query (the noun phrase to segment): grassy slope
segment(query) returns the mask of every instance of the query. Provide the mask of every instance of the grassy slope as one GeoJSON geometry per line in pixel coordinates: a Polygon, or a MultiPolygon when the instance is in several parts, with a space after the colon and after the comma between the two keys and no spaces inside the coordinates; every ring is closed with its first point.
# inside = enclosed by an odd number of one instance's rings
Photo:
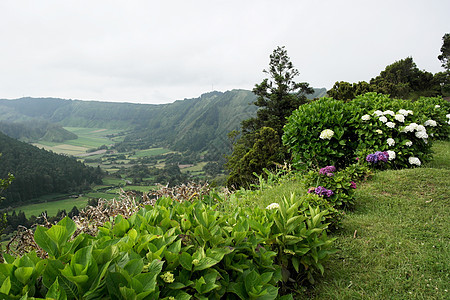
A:
{"type": "Polygon", "coordinates": [[[422,168],[379,172],[368,182],[361,185],[357,192],[357,204],[353,212],[348,212],[343,222],[343,229],[334,234],[339,252],[330,260],[323,278],[318,278],[317,284],[306,292],[305,297],[317,299],[449,299],[450,295],[450,233],[449,229],[450,219],[450,142],[440,142],[433,148],[436,152],[435,159],[422,168]]]}

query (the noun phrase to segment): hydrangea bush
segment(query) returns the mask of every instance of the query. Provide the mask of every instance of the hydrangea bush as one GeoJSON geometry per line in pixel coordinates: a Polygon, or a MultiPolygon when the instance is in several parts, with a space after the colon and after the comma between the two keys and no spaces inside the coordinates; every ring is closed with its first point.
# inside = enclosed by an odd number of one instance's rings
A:
{"type": "Polygon", "coordinates": [[[397,99],[392,99],[387,95],[371,93],[358,96],[348,103],[340,102],[330,98],[324,98],[301,107],[293,113],[285,127],[283,143],[290,148],[293,154],[294,163],[302,163],[308,167],[316,167],[326,165],[334,165],[340,167],[348,166],[353,163],[353,159],[358,158],[373,167],[382,168],[399,168],[420,166],[424,162],[431,158],[431,151],[432,141],[438,139],[448,139],[450,127],[450,103],[440,98],[421,98],[416,101],[397,99]],[[377,164],[379,160],[384,163],[377,164]],[[379,159],[381,152],[383,157],[379,159]]]}
{"type": "Polygon", "coordinates": [[[335,100],[331,98],[323,98],[309,104],[300,106],[288,119],[288,121],[284,128],[283,143],[292,151],[294,167],[303,168],[318,167],[324,165],[328,165],[343,166],[349,163],[352,156],[353,148],[355,147],[356,135],[350,130],[348,120],[352,118],[352,112],[348,105],[341,101],[335,100]]]}

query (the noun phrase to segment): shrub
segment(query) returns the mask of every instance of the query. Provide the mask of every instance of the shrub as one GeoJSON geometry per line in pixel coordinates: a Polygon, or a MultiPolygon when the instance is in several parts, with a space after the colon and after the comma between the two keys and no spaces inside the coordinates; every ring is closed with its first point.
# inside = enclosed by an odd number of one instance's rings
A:
{"type": "Polygon", "coordinates": [[[387,164],[370,164],[379,168],[395,168],[414,167],[431,158],[432,139],[447,139],[450,128],[450,104],[441,98],[421,98],[415,102],[398,99],[390,99],[388,95],[373,93],[366,93],[347,103],[340,102],[329,98],[323,98],[318,101],[302,106],[292,114],[285,127],[283,142],[291,150],[296,166],[303,165],[309,167],[317,167],[325,165],[334,165],[338,167],[344,167],[353,163],[353,159],[357,157],[364,161],[368,155],[378,152],[388,152],[389,156],[387,164]]]}
{"type": "Polygon", "coordinates": [[[323,98],[309,104],[300,106],[288,119],[288,121],[284,128],[283,142],[290,150],[293,156],[294,167],[301,168],[317,167],[321,165],[327,165],[344,166],[348,164],[353,154],[353,150],[355,147],[355,135],[349,127],[348,121],[352,116],[352,112],[344,102],[328,98],[323,98]]]}

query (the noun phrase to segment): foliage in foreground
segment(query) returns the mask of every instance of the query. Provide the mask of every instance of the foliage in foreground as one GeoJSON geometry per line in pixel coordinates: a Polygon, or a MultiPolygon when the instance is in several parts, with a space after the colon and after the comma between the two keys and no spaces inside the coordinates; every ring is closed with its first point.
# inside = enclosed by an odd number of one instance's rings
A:
{"type": "Polygon", "coordinates": [[[128,219],[118,216],[100,228],[97,237],[82,233],[71,239],[78,226],[68,217],[50,228],[37,227],[34,236],[36,242],[47,255],[43,260],[33,251],[17,258],[5,253],[5,263],[0,264],[0,294],[7,299],[17,299],[22,296],[29,297],[66,299],[96,299],[108,296],[112,299],[188,299],[193,296],[199,299],[274,299],[278,297],[279,289],[296,288],[291,282],[299,282],[307,278],[311,280],[313,274],[324,270],[323,263],[333,251],[332,240],[326,234],[327,224],[323,222],[328,212],[308,206],[294,195],[266,208],[237,208],[231,213],[223,213],[199,201],[179,203],[168,198],[160,198],[154,206],[146,206],[128,219]]]}

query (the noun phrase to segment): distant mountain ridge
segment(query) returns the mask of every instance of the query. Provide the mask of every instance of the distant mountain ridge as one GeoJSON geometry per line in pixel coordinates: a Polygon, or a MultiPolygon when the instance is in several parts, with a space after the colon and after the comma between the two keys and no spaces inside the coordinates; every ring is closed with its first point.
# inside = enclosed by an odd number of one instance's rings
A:
{"type": "MultiPolygon", "coordinates": [[[[180,100],[167,104],[142,104],[71,100],[67,100],[55,98],[24,98],[13,100],[0,99],[0,121],[6,122],[45,121],[57,124],[61,126],[121,129],[130,132],[123,143],[123,147],[130,145],[144,147],[155,145],[165,146],[179,151],[203,151],[208,149],[227,153],[227,133],[240,128],[241,121],[255,116],[258,107],[253,104],[257,97],[250,91],[246,90],[230,90],[232,91],[206,93],[197,98],[180,100]]],[[[310,99],[326,95],[326,89],[316,89],[310,99]]]]}

